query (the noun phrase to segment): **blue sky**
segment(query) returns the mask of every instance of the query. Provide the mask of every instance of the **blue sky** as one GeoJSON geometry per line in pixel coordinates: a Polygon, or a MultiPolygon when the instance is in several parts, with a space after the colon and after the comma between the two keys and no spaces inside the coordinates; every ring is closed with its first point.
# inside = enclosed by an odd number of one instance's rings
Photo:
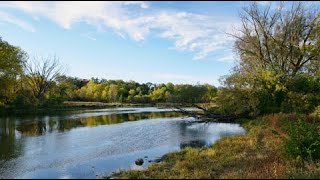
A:
{"type": "Polygon", "coordinates": [[[165,83],[169,81],[175,83],[207,83],[219,86],[218,80],[220,76],[227,75],[235,64],[237,58],[232,50],[233,39],[224,32],[233,32],[239,25],[238,12],[245,3],[241,2],[188,2],[155,2],[140,1],[130,2],[99,2],[0,2],[0,35],[3,39],[14,45],[19,46],[31,56],[37,55],[44,56],[55,54],[60,58],[60,62],[67,67],[67,75],[83,78],[99,77],[97,78],[131,80],[142,82],[165,83]]]}

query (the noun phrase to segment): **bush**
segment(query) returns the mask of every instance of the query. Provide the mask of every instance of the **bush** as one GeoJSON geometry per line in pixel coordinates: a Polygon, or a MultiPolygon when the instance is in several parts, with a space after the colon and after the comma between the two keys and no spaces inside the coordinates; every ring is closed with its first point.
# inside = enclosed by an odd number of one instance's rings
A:
{"type": "Polygon", "coordinates": [[[286,154],[290,157],[307,160],[311,160],[320,159],[320,135],[318,129],[319,125],[315,123],[308,123],[305,121],[300,119],[297,121],[293,121],[295,122],[290,121],[289,126],[286,131],[288,135],[288,136],[284,141],[284,150],[286,154]]]}
{"type": "Polygon", "coordinates": [[[255,105],[253,106],[254,103],[248,103],[250,102],[254,102],[249,100],[251,99],[255,99],[248,95],[251,93],[250,91],[245,89],[229,88],[221,88],[218,92],[218,97],[217,95],[216,102],[218,107],[218,111],[224,114],[241,115],[247,115],[254,110],[253,109],[252,107],[256,107],[255,105]]]}
{"type": "Polygon", "coordinates": [[[34,107],[38,106],[39,102],[38,101],[33,95],[31,91],[32,90],[21,90],[16,94],[18,94],[14,102],[13,103],[14,106],[17,107],[21,108],[22,107],[28,107],[26,108],[34,107]]]}
{"type": "Polygon", "coordinates": [[[317,108],[316,106],[314,113],[315,117],[320,118],[320,106],[318,106],[317,108]]]}

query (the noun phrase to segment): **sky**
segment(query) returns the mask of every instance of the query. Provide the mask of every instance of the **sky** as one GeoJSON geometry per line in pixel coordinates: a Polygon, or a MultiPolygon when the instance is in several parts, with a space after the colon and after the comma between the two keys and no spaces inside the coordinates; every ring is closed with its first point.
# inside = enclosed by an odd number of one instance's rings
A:
{"type": "MultiPolygon", "coordinates": [[[[219,87],[219,77],[227,75],[238,60],[237,55],[233,51],[233,45],[234,39],[227,34],[236,31],[240,24],[238,13],[247,2],[235,1],[215,2],[205,1],[201,2],[193,1],[164,1],[160,2],[154,1],[129,1],[121,2],[117,1],[71,2],[10,2],[0,2],[0,37],[11,44],[19,47],[26,51],[30,57],[56,55],[59,59],[61,64],[67,68],[66,74],[70,76],[88,79],[92,77],[108,79],[122,79],[126,81],[132,80],[142,83],[150,82],[155,83],[180,83],[199,84],[208,83],[219,87]]],[[[262,6],[268,3],[263,1],[258,3],[262,6]]]]}

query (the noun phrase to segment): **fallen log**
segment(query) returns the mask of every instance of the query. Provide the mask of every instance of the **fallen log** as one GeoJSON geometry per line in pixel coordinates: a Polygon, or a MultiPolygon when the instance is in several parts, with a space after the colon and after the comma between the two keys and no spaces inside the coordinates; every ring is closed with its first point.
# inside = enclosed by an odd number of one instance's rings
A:
{"type": "Polygon", "coordinates": [[[235,122],[236,118],[235,116],[225,115],[220,114],[215,112],[210,112],[206,109],[199,106],[195,104],[192,104],[192,106],[199,109],[205,112],[200,114],[200,113],[188,111],[178,106],[174,107],[175,108],[179,110],[178,112],[180,112],[194,118],[198,119],[202,122],[226,122],[230,123],[235,122]]]}
{"type": "Polygon", "coordinates": [[[191,117],[197,118],[201,117],[199,116],[201,115],[194,112],[185,110],[182,108],[178,107],[174,107],[174,108],[179,110],[180,111],[176,111],[174,112],[179,112],[187,115],[191,117]]]}

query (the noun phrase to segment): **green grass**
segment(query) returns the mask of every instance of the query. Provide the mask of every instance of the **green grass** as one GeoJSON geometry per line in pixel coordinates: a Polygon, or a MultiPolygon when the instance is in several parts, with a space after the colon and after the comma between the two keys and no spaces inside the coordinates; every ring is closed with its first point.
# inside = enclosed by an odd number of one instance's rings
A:
{"type": "Polygon", "coordinates": [[[247,129],[248,133],[244,135],[238,135],[221,139],[216,143],[209,147],[199,149],[189,148],[167,154],[162,157],[162,162],[158,164],[151,164],[146,170],[140,171],[129,170],[117,173],[112,177],[121,178],[136,178],[140,179],[153,178],[159,179],[163,178],[167,179],[176,178],[192,179],[215,178],[243,178],[247,179],[272,178],[309,178],[320,177],[320,161],[314,161],[312,162],[286,158],[283,154],[283,140],[279,135],[286,136],[281,128],[286,124],[282,120],[284,116],[292,118],[290,114],[277,114],[261,117],[256,120],[250,120],[242,121],[243,127],[247,129]],[[274,133],[276,131],[278,135],[274,133]]]}

